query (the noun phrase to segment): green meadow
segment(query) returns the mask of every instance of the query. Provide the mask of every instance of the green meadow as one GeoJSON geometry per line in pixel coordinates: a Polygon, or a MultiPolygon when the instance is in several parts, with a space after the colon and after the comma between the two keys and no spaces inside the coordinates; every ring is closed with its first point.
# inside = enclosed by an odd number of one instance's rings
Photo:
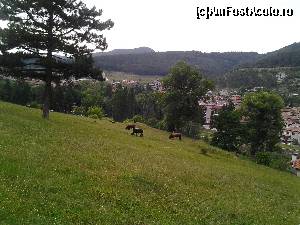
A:
{"type": "Polygon", "coordinates": [[[42,119],[40,110],[33,109],[0,102],[0,224],[18,225],[33,224],[49,225],[58,224],[148,225],[152,224],[173,225],[197,224],[226,225],[300,225],[300,179],[287,172],[283,172],[261,166],[249,161],[240,159],[234,155],[212,147],[202,142],[183,137],[182,141],[168,139],[168,133],[139,124],[144,130],[144,137],[131,136],[122,123],[111,123],[108,119],[98,120],[56,113],[51,113],[48,121],[42,119]]]}

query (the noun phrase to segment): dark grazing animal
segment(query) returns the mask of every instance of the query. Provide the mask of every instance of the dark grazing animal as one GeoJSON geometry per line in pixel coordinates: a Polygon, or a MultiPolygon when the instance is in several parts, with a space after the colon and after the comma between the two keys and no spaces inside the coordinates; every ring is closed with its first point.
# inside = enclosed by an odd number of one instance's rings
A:
{"type": "Polygon", "coordinates": [[[137,137],[137,134],[140,134],[140,137],[143,137],[143,129],[135,127],[137,126],[133,124],[129,125],[128,124],[125,128],[126,130],[130,130],[133,129],[133,132],[130,134],[133,135],[135,134],[137,137]]]}
{"type": "Polygon", "coordinates": [[[143,137],[143,129],[139,128],[135,128],[134,126],[133,131],[131,134],[132,135],[136,134],[137,137],[137,134],[140,134],[140,137],[143,137]]]}
{"type": "Polygon", "coordinates": [[[124,128],[127,130],[129,130],[135,128],[137,126],[135,124],[132,124],[128,125],[124,128]]]}
{"type": "Polygon", "coordinates": [[[170,134],[169,139],[177,138],[177,136],[180,141],[182,137],[182,134],[180,133],[174,133],[174,132],[170,134]]]}

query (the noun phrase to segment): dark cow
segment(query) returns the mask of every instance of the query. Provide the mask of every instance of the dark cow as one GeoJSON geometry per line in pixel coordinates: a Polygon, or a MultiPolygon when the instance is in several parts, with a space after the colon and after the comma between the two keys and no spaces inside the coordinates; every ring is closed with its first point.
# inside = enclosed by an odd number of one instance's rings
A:
{"type": "Polygon", "coordinates": [[[135,134],[137,137],[137,134],[140,134],[140,137],[143,137],[143,129],[135,127],[137,126],[133,124],[129,125],[128,124],[125,128],[126,130],[130,130],[133,129],[133,132],[130,134],[133,135],[135,134]]]}
{"type": "Polygon", "coordinates": [[[169,139],[178,138],[180,141],[182,137],[182,134],[180,133],[174,133],[174,132],[170,134],[169,139]]]}
{"type": "Polygon", "coordinates": [[[127,130],[129,130],[135,128],[137,126],[135,124],[132,124],[128,125],[124,128],[127,130]]]}

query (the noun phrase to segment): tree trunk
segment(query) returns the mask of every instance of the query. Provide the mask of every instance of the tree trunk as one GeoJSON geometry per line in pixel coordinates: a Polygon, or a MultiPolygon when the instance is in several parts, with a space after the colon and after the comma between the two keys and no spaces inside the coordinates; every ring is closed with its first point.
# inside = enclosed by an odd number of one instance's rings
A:
{"type": "Polygon", "coordinates": [[[45,119],[49,119],[50,102],[51,90],[51,80],[47,80],[45,85],[44,96],[44,102],[42,110],[43,111],[42,113],[42,117],[45,119]]]}
{"type": "Polygon", "coordinates": [[[48,41],[47,46],[47,62],[45,74],[45,83],[44,100],[42,117],[45,119],[49,119],[50,98],[51,96],[51,85],[53,69],[52,63],[53,43],[53,34],[54,16],[52,7],[49,11],[49,18],[47,24],[48,29],[47,40],[48,41]]]}

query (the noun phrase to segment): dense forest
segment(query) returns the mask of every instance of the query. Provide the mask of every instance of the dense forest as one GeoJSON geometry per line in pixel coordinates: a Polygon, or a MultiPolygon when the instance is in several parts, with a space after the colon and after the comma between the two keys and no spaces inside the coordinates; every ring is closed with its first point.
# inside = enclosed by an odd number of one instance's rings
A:
{"type": "Polygon", "coordinates": [[[248,68],[238,69],[229,73],[224,76],[224,79],[220,79],[218,83],[220,87],[224,87],[231,88],[238,90],[242,93],[247,90],[254,89],[259,87],[264,89],[271,90],[281,95],[285,101],[286,105],[293,106],[300,106],[300,67],[281,67],[277,68],[248,68]]]}
{"type": "Polygon", "coordinates": [[[244,69],[240,69],[234,70],[226,74],[220,79],[219,80],[218,84],[223,87],[236,88],[252,88],[256,87],[275,88],[277,87],[277,80],[276,75],[281,71],[279,70],[268,69],[248,68],[242,68],[244,69]]]}
{"type": "Polygon", "coordinates": [[[253,64],[249,64],[245,67],[257,67],[261,68],[282,67],[296,67],[300,66],[300,43],[295,43],[275,51],[262,55],[258,58],[258,61],[253,64]]]}
{"type": "Polygon", "coordinates": [[[196,51],[160,52],[136,54],[94,54],[95,65],[102,69],[112,71],[118,71],[132,73],[140,75],[164,75],[168,74],[170,68],[178,61],[184,61],[189,64],[194,66],[210,78],[215,78],[230,71],[241,64],[252,63],[256,60],[259,55],[260,54],[251,52],[246,53],[238,52],[216,53],[204,53],[196,51]]]}
{"type": "Polygon", "coordinates": [[[300,71],[300,67],[280,67],[278,68],[243,68],[234,70],[224,75],[224,78],[220,79],[219,80],[218,84],[223,87],[236,88],[251,88],[258,87],[273,88],[277,88],[281,85],[286,84],[285,80],[289,77],[289,80],[295,78],[299,75],[300,71]]]}
{"type": "MultiPolygon", "coordinates": [[[[105,53],[98,53],[94,54],[94,59],[96,66],[105,70],[126,72],[141,75],[167,75],[170,67],[179,61],[184,61],[200,70],[203,74],[212,79],[218,80],[223,78],[223,75],[236,70],[239,68],[263,68],[286,67],[296,67],[300,66],[300,43],[295,43],[281,49],[265,54],[260,54],[253,52],[229,52],[221,53],[215,52],[209,53],[205,53],[197,51],[180,51],[158,52],[146,47],[134,49],[120,49],[105,53]]],[[[260,84],[263,78],[255,76],[256,77],[251,78],[252,81],[260,84]]]]}
{"type": "MultiPolygon", "coordinates": [[[[276,51],[268,53],[263,55],[259,55],[256,62],[243,64],[229,72],[225,73],[224,77],[219,77],[218,84],[224,87],[225,86],[231,88],[251,88],[260,86],[267,88],[280,88],[285,82],[279,85],[278,81],[281,81],[280,74],[284,74],[284,77],[288,76],[290,80],[299,75],[300,67],[300,43],[295,43],[285,47],[276,51]]],[[[296,83],[299,81],[295,81],[296,83]]]]}

